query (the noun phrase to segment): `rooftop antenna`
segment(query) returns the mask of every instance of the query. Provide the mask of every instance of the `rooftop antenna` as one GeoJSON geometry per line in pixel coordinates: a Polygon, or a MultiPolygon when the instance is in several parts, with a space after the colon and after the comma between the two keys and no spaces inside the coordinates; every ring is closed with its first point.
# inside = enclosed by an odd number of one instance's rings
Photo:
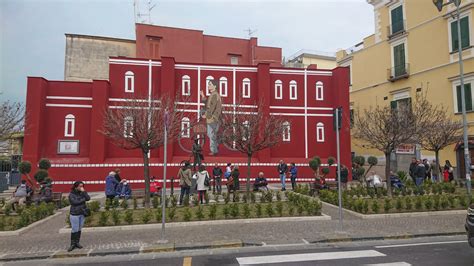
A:
{"type": "Polygon", "coordinates": [[[135,19],[135,23],[139,22],[142,23],[149,24],[153,24],[151,18],[151,13],[152,9],[157,5],[155,4],[154,4],[152,0],[148,0],[146,12],[142,13],[140,11],[140,5],[139,0],[134,0],[134,7],[135,19]]]}
{"type": "Polygon", "coordinates": [[[244,29],[245,33],[246,31],[250,39],[253,35],[253,34],[257,32],[259,30],[253,30],[250,28],[249,28],[245,30],[244,29]]]}

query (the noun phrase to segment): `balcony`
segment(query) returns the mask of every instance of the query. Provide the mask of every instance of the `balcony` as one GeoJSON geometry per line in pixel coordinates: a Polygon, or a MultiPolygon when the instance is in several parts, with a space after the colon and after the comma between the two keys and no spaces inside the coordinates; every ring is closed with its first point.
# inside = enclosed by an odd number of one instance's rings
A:
{"type": "Polygon", "coordinates": [[[391,39],[399,35],[401,35],[405,33],[406,31],[406,20],[402,20],[392,24],[391,23],[388,27],[387,25],[387,35],[388,39],[391,39]]]}
{"type": "Polygon", "coordinates": [[[407,78],[409,77],[410,70],[410,66],[409,63],[405,63],[407,64],[402,64],[394,67],[392,68],[387,69],[387,79],[392,82],[393,82],[400,79],[407,78]]]}

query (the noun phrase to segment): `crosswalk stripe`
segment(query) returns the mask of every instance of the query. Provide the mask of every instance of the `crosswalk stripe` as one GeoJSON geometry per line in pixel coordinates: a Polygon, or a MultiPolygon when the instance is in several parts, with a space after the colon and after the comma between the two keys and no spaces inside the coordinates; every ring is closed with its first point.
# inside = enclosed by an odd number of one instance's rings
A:
{"type": "Polygon", "coordinates": [[[464,243],[468,242],[465,240],[461,240],[463,241],[451,241],[435,242],[417,243],[405,244],[389,245],[379,246],[375,246],[375,248],[386,248],[405,247],[415,246],[432,245],[449,244],[460,243],[464,243]]]}
{"type": "Polygon", "coordinates": [[[373,250],[358,250],[356,251],[330,252],[313,253],[297,254],[279,255],[269,256],[263,256],[245,257],[237,258],[238,263],[241,265],[247,265],[266,264],[273,263],[294,262],[313,261],[324,260],[347,259],[352,258],[356,258],[377,257],[386,256],[386,255],[377,251],[373,250]]]}
{"type": "Polygon", "coordinates": [[[388,263],[372,264],[367,264],[364,266],[409,266],[413,265],[405,262],[390,262],[392,263],[388,263]]]}

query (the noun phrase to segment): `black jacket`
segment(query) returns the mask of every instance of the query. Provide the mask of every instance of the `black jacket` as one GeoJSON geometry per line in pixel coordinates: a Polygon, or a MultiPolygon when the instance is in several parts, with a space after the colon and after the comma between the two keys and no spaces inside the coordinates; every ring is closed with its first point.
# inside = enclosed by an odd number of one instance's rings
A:
{"type": "Polygon", "coordinates": [[[86,201],[90,201],[90,197],[86,192],[74,191],[69,194],[69,200],[71,205],[70,210],[70,215],[84,215],[84,211],[86,207],[86,201]]]}
{"type": "Polygon", "coordinates": [[[422,163],[418,164],[415,170],[415,177],[420,178],[425,178],[426,174],[426,170],[424,165],[425,164],[422,163]]]}
{"type": "Polygon", "coordinates": [[[282,163],[284,164],[279,164],[278,167],[279,174],[283,174],[287,172],[288,171],[288,167],[286,163],[282,163]]]}
{"type": "Polygon", "coordinates": [[[222,169],[219,167],[214,167],[212,172],[213,174],[213,176],[217,176],[221,177],[223,173],[222,169]]]}
{"type": "Polygon", "coordinates": [[[417,163],[411,163],[409,167],[409,175],[413,178],[417,177],[416,176],[415,172],[417,167],[417,163]]]}

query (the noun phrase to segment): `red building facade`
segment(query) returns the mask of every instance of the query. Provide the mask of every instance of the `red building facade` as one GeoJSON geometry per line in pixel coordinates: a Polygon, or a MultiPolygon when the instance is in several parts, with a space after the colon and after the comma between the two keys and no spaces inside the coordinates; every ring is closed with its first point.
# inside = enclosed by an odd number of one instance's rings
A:
{"type": "MultiPolygon", "coordinates": [[[[314,69],[290,69],[271,67],[269,63],[261,63],[256,66],[244,66],[179,63],[173,58],[163,56],[161,60],[109,58],[109,81],[77,82],[51,81],[36,77],[28,77],[27,100],[27,115],[24,145],[24,160],[29,160],[35,165],[42,158],[49,158],[52,163],[50,174],[54,181],[56,190],[67,191],[74,180],[85,180],[89,190],[103,190],[105,177],[109,171],[120,167],[122,177],[129,179],[135,188],[143,186],[143,160],[140,151],[127,151],[115,146],[101,133],[103,113],[106,108],[121,108],[126,105],[126,101],[136,95],[159,95],[165,92],[169,95],[177,95],[175,100],[181,107],[186,119],[195,120],[202,105],[198,91],[206,91],[207,80],[211,78],[218,81],[224,112],[229,111],[238,103],[243,104],[250,111],[257,108],[254,102],[264,98],[269,105],[264,109],[265,116],[283,116],[290,130],[282,136],[282,144],[260,152],[252,159],[252,178],[261,170],[273,182],[279,181],[276,167],[280,159],[295,163],[299,168],[299,181],[308,182],[314,176],[308,165],[309,157],[320,156],[325,163],[327,157],[336,155],[336,133],[333,128],[333,109],[341,105],[344,110],[349,110],[349,73],[347,68],[337,68],[332,70],[314,69]],[[188,97],[186,103],[181,97],[188,97]]],[[[223,167],[228,162],[242,166],[246,166],[246,156],[220,146],[219,156],[205,158],[205,164],[210,166],[216,163],[223,167]]],[[[169,165],[167,180],[176,175],[180,162],[189,158],[189,154],[175,141],[168,146],[167,154],[169,165]]],[[[349,128],[347,123],[340,132],[341,144],[341,163],[349,166],[351,161],[349,128]]],[[[151,174],[162,179],[164,150],[160,148],[150,152],[151,174]]],[[[342,121],[349,121],[349,112],[344,112],[342,121]]],[[[203,147],[206,155],[209,151],[208,140],[203,147]]]]}

